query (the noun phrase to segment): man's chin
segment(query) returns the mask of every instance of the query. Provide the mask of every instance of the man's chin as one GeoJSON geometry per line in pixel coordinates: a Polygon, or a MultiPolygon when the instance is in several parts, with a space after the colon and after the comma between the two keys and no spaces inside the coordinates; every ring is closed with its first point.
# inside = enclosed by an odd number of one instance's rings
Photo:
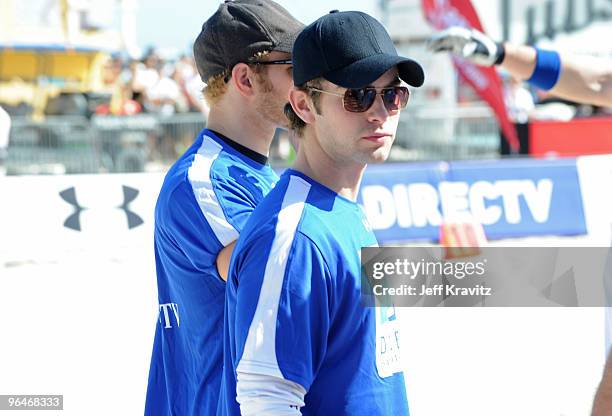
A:
{"type": "Polygon", "coordinates": [[[369,155],[369,159],[368,164],[372,164],[383,163],[389,158],[390,150],[385,148],[381,148],[376,150],[376,151],[369,155]]]}

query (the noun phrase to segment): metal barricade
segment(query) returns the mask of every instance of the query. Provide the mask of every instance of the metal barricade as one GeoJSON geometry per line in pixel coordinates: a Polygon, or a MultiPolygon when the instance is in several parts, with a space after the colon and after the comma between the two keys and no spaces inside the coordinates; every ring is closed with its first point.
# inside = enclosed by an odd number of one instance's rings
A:
{"type": "Polygon", "coordinates": [[[60,116],[46,118],[40,122],[24,117],[13,118],[6,163],[6,170],[8,175],[33,174],[55,174],[158,171],[166,170],[190,145],[198,134],[205,126],[205,121],[201,113],[189,113],[163,117],[152,114],[140,114],[132,116],[93,116],[92,118],[60,116]]]}
{"type": "Polygon", "coordinates": [[[141,172],[145,170],[148,162],[148,146],[159,134],[159,122],[156,116],[148,114],[139,114],[132,116],[98,116],[91,118],[92,128],[95,134],[96,147],[98,151],[101,171],[110,172],[141,172]]]}
{"type": "Polygon", "coordinates": [[[158,119],[159,125],[159,136],[157,141],[154,145],[150,147],[150,158],[163,165],[169,166],[190,147],[196,137],[206,125],[203,115],[199,113],[181,113],[168,117],[162,117],[158,119]]]}
{"type": "MultiPolygon", "coordinates": [[[[162,116],[154,114],[140,114],[132,116],[95,116],[90,119],[82,117],[48,117],[42,122],[36,122],[28,118],[13,118],[11,134],[6,165],[8,174],[84,173],[165,171],[191,144],[206,124],[201,113],[182,113],[169,116],[162,116]]],[[[390,160],[404,161],[474,159],[499,158],[499,136],[497,123],[489,109],[484,107],[470,108],[440,109],[422,108],[416,107],[404,112],[401,116],[390,160]]],[[[288,139],[277,131],[271,152],[271,165],[276,166],[287,166],[293,154],[288,147],[288,139]]]]}
{"type": "Polygon", "coordinates": [[[497,122],[488,107],[471,107],[463,108],[459,107],[451,109],[443,109],[417,108],[406,111],[401,116],[396,136],[396,141],[390,157],[394,160],[447,160],[470,159],[490,159],[499,157],[499,146],[500,140],[497,122]]]}
{"type": "Polygon", "coordinates": [[[99,168],[98,158],[94,143],[94,133],[90,127],[90,122],[87,118],[62,116],[64,117],[48,117],[42,122],[37,122],[25,117],[13,117],[7,154],[6,167],[7,174],[52,174],[97,172],[99,168]]]}
{"type": "Polygon", "coordinates": [[[115,116],[102,116],[93,118],[92,123],[97,133],[97,139],[104,168],[108,171],[119,172],[164,171],[189,147],[199,133],[206,125],[204,118],[200,113],[186,113],[167,116],[163,116],[151,114],[141,114],[127,117],[115,116]]]}

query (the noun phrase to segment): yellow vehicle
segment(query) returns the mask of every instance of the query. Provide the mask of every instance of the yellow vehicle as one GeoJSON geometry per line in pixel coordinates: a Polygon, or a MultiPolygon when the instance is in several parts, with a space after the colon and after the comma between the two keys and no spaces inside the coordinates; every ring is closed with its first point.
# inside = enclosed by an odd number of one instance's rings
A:
{"type": "Polygon", "coordinates": [[[48,45],[42,46],[32,45],[0,46],[0,105],[14,109],[19,113],[31,112],[35,118],[40,118],[45,114],[63,115],[61,114],[83,115],[83,106],[87,107],[91,97],[109,94],[108,87],[104,83],[104,68],[110,57],[110,52],[84,47],[68,47],[61,45],[48,45]]]}

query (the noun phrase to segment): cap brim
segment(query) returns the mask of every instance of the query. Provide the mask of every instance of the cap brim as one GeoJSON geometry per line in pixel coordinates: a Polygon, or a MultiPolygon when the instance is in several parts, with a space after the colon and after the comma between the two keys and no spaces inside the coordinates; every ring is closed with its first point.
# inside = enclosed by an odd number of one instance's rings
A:
{"type": "Polygon", "coordinates": [[[329,81],[344,88],[361,88],[369,85],[383,75],[386,71],[395,66],[398,68],[398,74],[401,80],[414,87],[420,87],[424,82],[424,72],[420,64],[411,59],[395,55],[381,54],[377,54],[355,62],[338,70],[327,73],[323,77],[329,81]]]}

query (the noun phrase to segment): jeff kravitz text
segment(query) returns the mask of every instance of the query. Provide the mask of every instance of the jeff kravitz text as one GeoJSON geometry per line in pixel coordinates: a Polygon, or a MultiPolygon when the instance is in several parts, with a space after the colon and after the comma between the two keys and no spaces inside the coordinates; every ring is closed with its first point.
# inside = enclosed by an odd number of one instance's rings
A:
{"type": "Polygon", "coordinates": [[[421,285],[420,288],[408,285],[409,284],[403,284],[398,287],[385,287],[381,284],[372,286],[373,294],[377,296],[441,296],[445,297],[454,296],[491,296],[491,288],[481,285],[477,285],[468,288],[464,287],[458,287],[452,284],[439,284],[431,286],[425,285],[421,285]]]}

